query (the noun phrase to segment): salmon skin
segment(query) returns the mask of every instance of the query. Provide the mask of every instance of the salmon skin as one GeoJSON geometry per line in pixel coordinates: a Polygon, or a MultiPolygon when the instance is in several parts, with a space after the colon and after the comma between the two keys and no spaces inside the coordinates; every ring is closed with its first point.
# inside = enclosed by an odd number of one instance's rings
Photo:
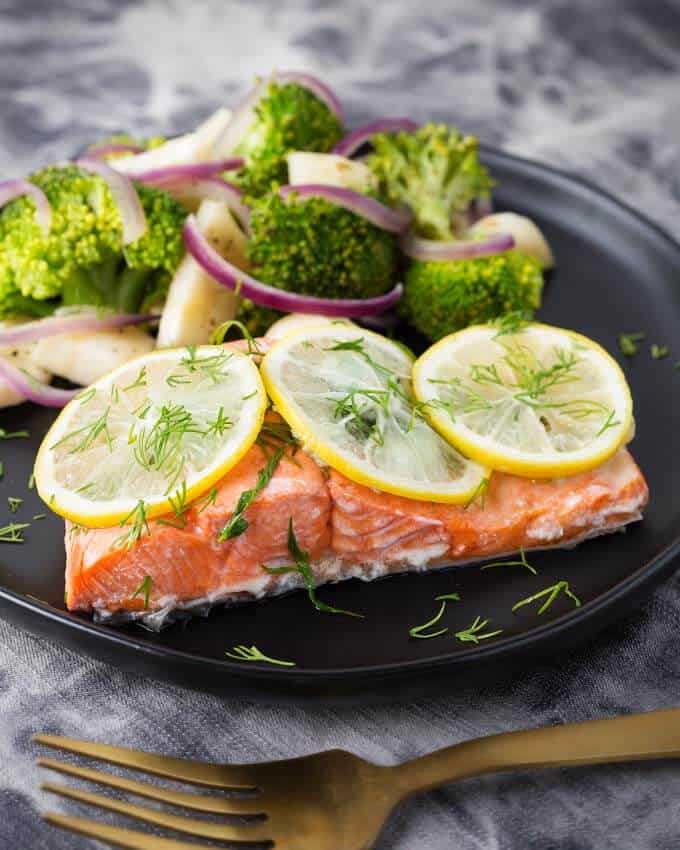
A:
{"type": "Polygon", "coordinates": [[[150,531],[128,549],[121,539],[121,528],[81,529],[66,521],[66,598],[68,609],[94,612],[99,618],[118,617],[140,619],[150,628],[161,628],[172,614],[183,611],[199,612],[212,604],[244,601],[278,594],[302,585],[299,573],[269,574],[261,565],[276,566],[290,563],[286,539],[291,518],[299,546],[309,553],[316,585],[356,577],[369,580],[394,572],[449,566],[525,550],[574,545],[587,538],[614,531],[640,518],[648,497],[648,487],[635,461],[625,448],[596,470],[561,479],[532,480],[494,472],[483,505],[448,505],[417,501],[380,492],[353,482],[336,471],[323,469],[304,451],[287,449],[268,484],[244,514],[248,525],[242,534],[220,543],[218,535],[233,514],[242,491],[252,488],[271,454],[256,444],[219,485],[214,500],[200,500],[188,509],[180,523],[175,516],[150,523],[150,531]]]}

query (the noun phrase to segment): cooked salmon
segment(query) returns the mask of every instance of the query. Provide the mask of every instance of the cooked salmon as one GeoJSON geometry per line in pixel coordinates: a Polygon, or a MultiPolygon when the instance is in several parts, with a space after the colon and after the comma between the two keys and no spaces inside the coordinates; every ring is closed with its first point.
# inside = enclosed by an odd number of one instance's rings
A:
{"type": "Polygon", "coordinates": [[[302,451],[287,450],[270,481],[244,514],[248,526],[240,535],[220,543],[219,534],[234,513],[240,494],[254,485],[270,454],[256,444],[219,485],[213,499],[200,500],[179,519],[174,516],[151,522],[149,530],[129,549],[119,529],[81,529],[66,522],[66,596],[68,608],[106,615],[122,613],[149,618],[179,608],[191,608],[202,603],[255,598],[279,593],[302,583],[296,573],[272,575],[262,567],[289,563],[287,536],[291,518],[300,548],[309,552],[316,584],[351,577],[372,578],[391,572],[431,568],[525,550],[574,544],[586,538],[613,531],[639,519],[649,496],[645,479],[625,448],[598,469],[569,478],[536,481],[494,472],[483,504],[457,506],[415,501],[374,490],[353,482],[334,470],[326,471],[302,451]]]}

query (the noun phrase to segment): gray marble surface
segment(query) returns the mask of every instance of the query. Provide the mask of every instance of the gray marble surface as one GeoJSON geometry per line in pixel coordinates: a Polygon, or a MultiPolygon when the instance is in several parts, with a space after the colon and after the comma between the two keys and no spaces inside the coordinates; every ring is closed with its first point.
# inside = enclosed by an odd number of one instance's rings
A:
{"type": "MultiPolygon", "coordinates": [[[[138,133],[179,131],[243,92],[251,76],[274,67],[306,68],[332,83],[356,119],[383,114],[448,119],[509,150],[568,167],[595,180],[680,236],[680,3],[669,0],[591,0],[412,2],[182,2],[174,0],[0,0],[0,170],[8,177],[68,153],[97,135],[126,128],[138,133]]],[[[679,702],[680,580],[668,580],[635,614],[574,655],[533,667],[514,679],[475,687],[461,680],[440,699],[370,708],[263,708],[155,684],[61,650],[0,622],[0,847],[30,850],[95,846],[44,827],[32,732],[45,729],[193,757],[241,761],[298,755],[334,745],[387,764],[469,737],[509,729],[661,707],[679,702]]],[[[669,850],[680,846],[680,769],[671,763],[485,778],[430,794],[398,812],[380,841],[379,850],[623,850],[669,850]]]]}

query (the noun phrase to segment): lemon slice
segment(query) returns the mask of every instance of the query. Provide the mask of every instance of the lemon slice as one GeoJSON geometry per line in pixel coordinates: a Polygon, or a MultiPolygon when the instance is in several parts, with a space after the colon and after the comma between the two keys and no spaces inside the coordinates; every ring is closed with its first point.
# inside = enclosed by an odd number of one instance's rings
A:
{"type": "Polygon", "coordinates": [[[35,467],[35,483],[41,497],[56,513],[88,527],[110,526],[128,519],[142,525],[150,518],[183,507],[205,492],[240,460],[259,434],[266,406],[266,395],[257,368],[246,354],[219,346],[201,346],[182,349],[157,350],[128,362],[97,381],[67,405],[51,427],[38,452],[35,467]]]}
{"type": "Polygon", "coordinates": [[[262,377],[275,406],[310,453],[356,482],[390,493],[415,499],[442,502],[467,502],[478,491],[485,476],[485,470],[469,461],[437,434],[422,416],[412,396],[411,375],[413,356],[398,344],[371,332],[344,324],[326,324],[302,329],[285,337],[274,345],[261,364],[262,377]]]}
{"type": "Polygon", "coordinates": [[[413,372],[414,390],[432,424],[458,449],[489,467],[527,477],[555,477],[578,473],[599,466],[633,436],[632,400],[625,377],[615,360],[597,343],[577,333],[541,324],[530,324],[510,332],[491,326],[475,326],[448,336],[427,350],[415,364],[413,372]]]}

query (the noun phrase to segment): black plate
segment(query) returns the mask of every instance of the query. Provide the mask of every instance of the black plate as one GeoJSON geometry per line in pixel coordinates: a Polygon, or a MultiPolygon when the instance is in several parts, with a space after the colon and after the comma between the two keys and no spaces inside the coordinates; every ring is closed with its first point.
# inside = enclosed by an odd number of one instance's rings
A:
{"type": "MultiPolygon", "coordinates": [[[[680,326],[680,247],[658,228],[601,191],[557,170],[488,149],[483,156],[498,181],[497,207],[527,214],[539,222],[555,251],[559,266],[550,279],[540,319],[579,330],[615,352],[618,332],[644,329],[648,335],[642,351],[625,366],[635,400],[638,431],[632,450],[648,479],[652,496],[644,521],[619,534],[586,543],[574,550],[540,553],[531,557],[540,572],[537,578],[518,568],[482,572],[474,566],[426,574],[394,577],[370,584],[353,581],[319,591],[322,597],[339,607],[365,613],[365,621],[316,613],[303,593],[228,610],[221,609],[156,635],[134,626],[117,628],[94,625],[88,618],[66,613],[63,603],[63,523],[53,516],[32,523],[23,546],[4,545],[0,551],[0,614],[33,631],[124,668],[214,691],[263,699],[315,697],[362,699],[439,687],[444,678],[436,673],[485,668],[490,662],[525,663],[540,651],[553,653],[592,634],[615,617],[643,603],[641,591],[672,571],[680,546],[680,504],[674,493],[680,474],[680,404],[680,372],[672,370],[677,351],[663,361],[650,358],[648,343],[672,343],[680,326]],[[459,643],[450,635],[426,641],[409,639],[408,627],[428,620],[436,610],[435,595],[457,590],[463,601],[449,607],[445,623],[462,629],[479,614],[504,631],[501,637],[476,645],[459,643]],[[513,615],[513,602],[565,578],[584,603],[578,610],[562,597],[540,619],[530,606],[513,615]],[[291,669],[230,662],[223,653],[234,644],[255,644],[276,657],[297,661],[291,669]]],[[[22,521],[45,509],[26,487],[35,451],[53,416],[49,412],[27,405],[1,413],[0,424],[8,430],[30,427],[31,439],[0,443],[0,457],[6,465],[0,495],[26,498],[13,520],[22,521]]]]}

